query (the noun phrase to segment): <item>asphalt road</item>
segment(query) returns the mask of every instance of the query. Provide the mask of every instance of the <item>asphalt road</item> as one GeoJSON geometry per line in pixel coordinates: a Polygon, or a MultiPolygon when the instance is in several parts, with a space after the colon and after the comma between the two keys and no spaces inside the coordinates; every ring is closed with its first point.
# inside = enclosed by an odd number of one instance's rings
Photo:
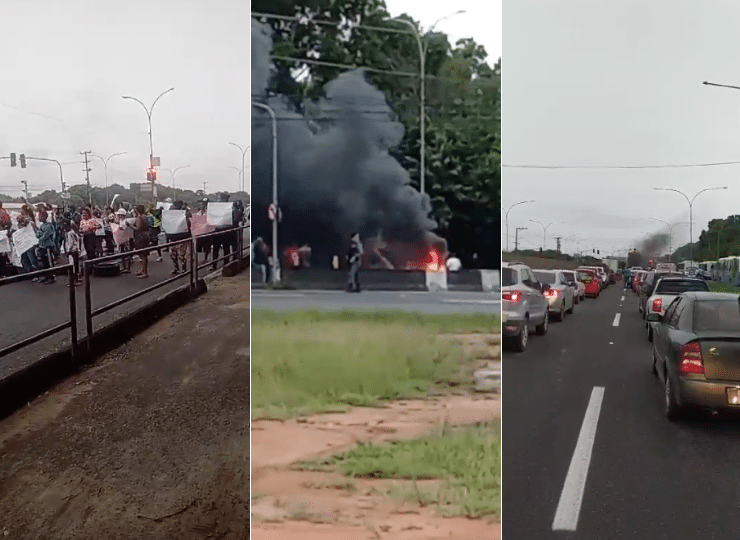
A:
{"type": "Polygon", "coordinates": [[[499,314],[501,310],[500,293],[439,292],[412,292],[364,291],[358,294],[341,291],[268,291],[252,290],[252,308],[257,309],[268,309],[274,311],[286,311],[315,309],[326,310],[412,311],[430,314],[469,313],[492,313],[499,314]]]}
{"type": "MultiPolygon", "coordinates": [[[[2,311],[0,322],[0,348],[7,346],[69,320],[69,306],[67,280],[66,276],[57,280],[56,284],[44,285],[28,281],[0,287],[0,304],[2,311]]],[[[171,277],[172,264],[168,252],[163,252],[163,262],[155,262],[156,253],[151,254],[149,260],[149,279],[138,279],[134,274],[125,274],[114,277],[92,277],[91,292],[93,309],[97,308],[171,277]]],[[[10,355],[0,358],[0,379],[44,356],[54,350],[70,344],[70,331],[66,330],[10,355]]],[[[136,310],[164,294],[189,282],[188,276],[149,293],[94,318],[92,328],[97,329],[120,317],[136,310]]],[[[86,335],[84,317],[84,286],[76,287],[78,334],[81,339],[86,335]]],[[[199,271],[200,278],[212,271],[210,267],[199,271]]],[[[132,265],[132,272],[138,271],[139,263],[135,260],[132,265]]],[[[224,264],[220,261],[219,268],[224,264]]]]}
{"type": "Polygon", "coordinates": [[[716,417],[706,414],[674,426],[664,418],[662,387],[651,372],[651,344],[647,341],[644,323],[637,309],[637,297],[616,284],[605,291],[601,297],[576,306],[575,313],[561,323],[552,323],[546,337],[533,336],[525,353],[503,352],[503,442],[503,536],[504,540],[533,539],[715,539],[740,537],[740,418],[716,417]]]}

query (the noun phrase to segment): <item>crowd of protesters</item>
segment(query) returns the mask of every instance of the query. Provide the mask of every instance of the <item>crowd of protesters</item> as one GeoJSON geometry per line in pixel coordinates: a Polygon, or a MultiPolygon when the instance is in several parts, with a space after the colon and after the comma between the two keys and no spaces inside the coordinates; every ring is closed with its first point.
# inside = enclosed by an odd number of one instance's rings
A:
{"type": "MultiPolygon", "coordinates": [[[[166,201],[172,210],[185,210],[187,232],[164,235],[164,244],[160,243],[163,208],[146,208],[142,205],[119,204],[105,207],[83,207],[55,208],[48,204],[25,204],[14,218],[0,205],[0,231],[5,230],[11,246],[14,232],[25,228],[30,224],[38,239],[38,245],[22,253],[19,268],[17,260],[14,264],[10,253],[0,253],[0,278],[20,273],[27,273],[63,264],[73,264],[75,286],[81,283],[80,261],[94,260],[103,256],[145,250],[135,256],[140,261],[135,275],[141,279],[149,278],[149,255],[152,250],[157,252],[156,262],[163,262],[162,251],[169,251],[172,264],[172,275],[187,272],[191,243],[185,242],[172,247],[168,244],[192,237],[191,222],[193,212],[184,201],[166,201]],[[125,240],[117,244],[114,240],[113,225],[124,230],[131,229],[125,240]]],[[[212,248],[213,262],[212,268],[216,270],[219,253],[223,247],[224,257],[233,253],[232,260],[237,260],[239,226],[243,224],[245,217],[244,207],[240,200],[233,203],[232,225],[216,229],[217,235],[196,239],[196,253],[194,259],[200,265],[198,254],[203,253],[203,262],[207,262],[212,248]]],[[[122,274],[131,273],[134,255],[116,261],[122,274]]],[[[198,202],[196,213],[203,215],[207,213],[208,198],[198,202]]],[[[43,278],[33,278],[33,282],[48,284],[56,282],[54,276],[50,274],[43,278]]],[[[229,202],[229,195],[225,193],[219,197],[220,202],[229,202]]],[[[224,264],[230,261],[226,257],[224,264]]]]}

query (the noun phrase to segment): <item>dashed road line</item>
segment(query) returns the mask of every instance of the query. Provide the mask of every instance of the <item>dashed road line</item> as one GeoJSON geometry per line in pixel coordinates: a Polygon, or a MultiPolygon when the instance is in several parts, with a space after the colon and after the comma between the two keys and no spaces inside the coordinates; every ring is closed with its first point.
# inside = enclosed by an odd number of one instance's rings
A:
{"type": "Polygon", "coordinates": [[[592,392],[578,439],[565,481],[552,526],[553,531],[575,531],[577,526],[585,488],[599,417],[605,389],[601,387],[594,387],[592,392]]]}
{"type": "Polygon", "coordinates": [[[614,328],[615,327],[618,326],[620,321],[621,315],[620,313],[617,313],[615,316],[613,323],[614,328]]]}
{"type": "Polygon", "coordinates": [[[622,296],[620,300],[620,302],[623,302],[625,300],[625,296],[622,296]]]}

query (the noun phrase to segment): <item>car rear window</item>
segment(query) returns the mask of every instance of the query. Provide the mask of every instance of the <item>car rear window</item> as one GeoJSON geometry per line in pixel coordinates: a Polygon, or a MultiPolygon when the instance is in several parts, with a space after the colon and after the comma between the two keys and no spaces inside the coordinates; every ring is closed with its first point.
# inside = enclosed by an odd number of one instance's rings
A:
{"type": "Polygon", "coordinates": [[[708,291],[709,289],[706,283],[702,281],[686,280],[661,280],[656,287],[655,294],[678,294],[689,291],[708,291]]]}
{"type": "Polygon", "coordinates": [[[579,274],[580,279],[585,283],[589,283],[592,279],[593,278],[592,274],[585,272],[580,271],[579,274]]]}
{"type": "Polygon", "coordinates": [[[516,285],[518,281],[517,278],[517,273],[514,269],[508,268],[502,268],[502,272],[501,276],[502,282],[502,286],[512,286],[516,285]]]}
{"type": "Polygon", "coordinates": [[[694,317],[694,331],[729,331],[736,332],[740,327],[740,305],[737,301],[731,300],[705,300],[696,302],[694,317]]]}
{"type": "Polygon", "coordinates": [[[553,272],[534,272],[535,275],[540,282],[547,284],[556,284],[556,274],[553,272]]]}
{"type": "Polygon", "coordinates": [[[565,276],[566,280],[571,281],[575,281],[575,274],[572,272],[563,272],[564,276],[565,276]]]}

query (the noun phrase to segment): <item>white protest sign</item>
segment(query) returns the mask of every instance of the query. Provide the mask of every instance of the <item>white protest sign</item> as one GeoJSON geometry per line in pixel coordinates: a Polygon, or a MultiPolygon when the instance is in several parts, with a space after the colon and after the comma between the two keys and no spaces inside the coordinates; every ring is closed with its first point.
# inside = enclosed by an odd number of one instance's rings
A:
{"type": "Polygon", "coordinates": [[[232,214],[233,208],[233,203],[227,202],[209,202],[207,208],[207,224],[217,227],[232,226],[233,222],[232,214]]]}
{"type": "Polygon", "coordinates": [[[118,224],[112,221],[110,224],[113,237],[115,243],[119,246],[127,243],[131,239],[133,238],[133,230],[129,227],[123,227],[118,224]]]}
{"type": "Polygon", "coordinates": [[[21,268],[23,267],[20,256],[18,254],[15,249],[11,249],[11,261],[13,265],[13,266],[21,268]]]}
{"type": "Polygon", "coordinates": [[[167,211],[171,209],[172,203],[164,202],[158,202],[156,208],[160,208],[164,210],[162,211],[167,211]]]}
{"type": "Polygon", "coordinates": [[[0,253],[11,253],[11,248],[7,230],[0,230],[0,253]]]}
{"type": "Polygon", "coordinates": [[[99,228],[95,230],[95,235],[98,236],[105,236],[105,231],[104,227],[105,223],[103,219],[101,218],[94,218],[96,222],[99,226],[99,228]]]}
{"type": "Polygon", "coordinates": [[[38,239],[32,225],[28,224],[26,227],[15,232],[12,237],[16,252],[21,255],[38,244],[38,239]]]}
{"type": "Polygon", "coordinates": [[[186,210],[165,210],[162,214],[162,229],[164,233],[172,235],[173,234],[179,234],[188,233],[186,210]]]}

